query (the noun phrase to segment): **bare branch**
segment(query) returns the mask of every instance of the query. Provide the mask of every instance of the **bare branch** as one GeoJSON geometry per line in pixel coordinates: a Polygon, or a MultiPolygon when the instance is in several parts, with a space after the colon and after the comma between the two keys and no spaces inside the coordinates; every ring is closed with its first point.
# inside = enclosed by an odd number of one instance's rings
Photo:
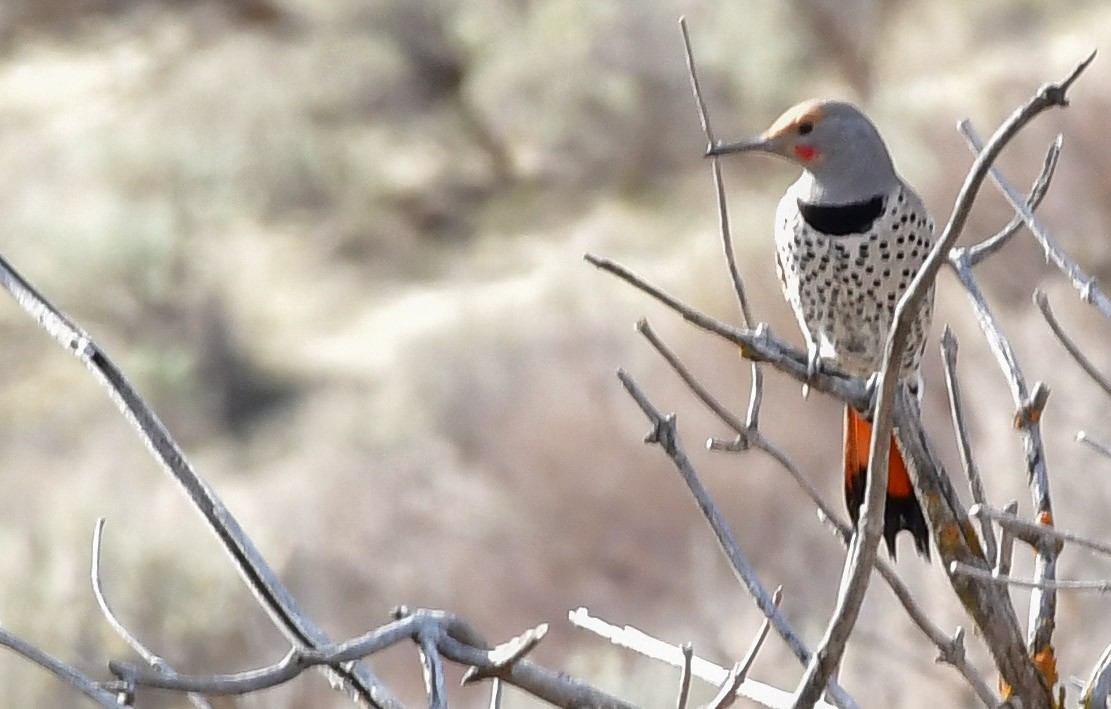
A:
{"type": "MultiPolygon", "coordinates": [[[[974,266],[995,253],[1008,243],[1024,224],[1021,216],[1015,215],[1011,220],[1000,232],[980,243],[967,248],[967,257],[970,265],[974,266]]],[[[1063,137],[1058,135],[1048,150],[1043,165],[1042,170],[1033,185],[1026,203],[1028,207],[1032,212],[1037,209],[1047,192],[1056,168],[1063,142],[1063,137]]]]}
{"type": "MultiPolygon", "coordinates": [[[[726,197],[723,183],[720,157],[715,156],[711,162],[711,167],[719,217],[719,228],[726,262],[730,278],[743,318],[743,324],[748,328],[755,327],[755,321],[748,302],[743,279],[738,266],[731,236],[731,231],[726,197]]],[[[681,17],[679,21],[683,39],[688,71],[702,126],[709,145],[713,145],[715,141],[705,102],[697,75],[691,42],[685,18],[681,17]]],[[[758,363],[754,361],[751,365],[752,379],[748,411],[746,417],[749,427],[756,428],[758,422],[763,390],[763,373],[758,363]]]]}
{"type": "MultiPolygon", "coordinates": [[[[762,613],[769,618],[774,628],[800,662],[807,663],[811,660],[811,653],[772,599],[744,553],[720,511],[699,479],[679,442],[674,415],[665,416],[658,411],[628,373],[618,369],[618,378],[652,424],[652,430],[644,440],[659,445],[670,457],[686,483],[731,565],[735,574],[753,597],[762,613]]],[[[857,706],[831,678],[826,685],[830,696],[837,707],[857,706]]]]}
{"type": "MultiPolygon", "coordinates": [[[[682,649],[653,637],[631,626],[618,627],[591,615],[585,607],[568,612],[569,621],[575,626],[593,633],[608,640],[613,644],[630,649],[648,658],[657,660],[678,668],[683,666],[685,661],[682,649]]],[[[772,708],[792,707],[790,693],[746,677],[737,690],[738,695],[772,708]]],[[[691,661],[691,675],[716,686],[724,685],[729,676],[729,670],[695,655],[691,661]]],[[[833,709],[833,705],[820,701],[816,706],[820,709],[833,709]]]]}
{"type": "MultiPolygon", "coordinates": [[[[1013,559],[1014,535],[1008,528],[1004,527],[1001,534],[999,552],[996,558],[993,571],[996,576],[1000,575],[1004,576],[1009,574],[1013,559]]],[[[1017,512],[1018,506],[1017,500],[1012,500],[1005,506],[1004,510],[1009,514],[1013,515],[1017,512]]]]}
{"type": "Polygon", "coordinates": [[[1077,441],[1086,445],[1100,453],[1106,457],[1111,458],[1111,446],[1098,440],[1091,438],[1085,431],[1079,431],[1076,435],[1077,441]]]}
{"type": "MultiPolygon", "coordinates": [[[[548,625],[544,623],[532,628],[517,636],[489,650],[488,655],[489,667],[473,666],[464,674],[462,681],[464,685],[484,679],[491,678],[497,679],[498,674],[511,667],[532,651],[548,632],[548,625]]],[[[456,633],[457,639],[475,646],[486,646],[485,641],[473,636],[469,637],[456,633]]]]}
{"type": "MultiPolygon", "coordinates": [[[[1101,289],[1095,279],[1086,273],[1057,243],[1037,219],[1019,194],[998,169],[992,168],[991,176],[993,181],[1023,220],[1045,252],[1047,258],[1055,264],[1070,280],[1085,302],[1092,304],[1106,317],[1111,318],[1111,302],[1101,289]]],[[[1049,105],[1067,106],[1065,94],[1071,85],[1096,57],[1094,50],[1085,60],[1078,64],[1069,77],[1058,85],[1046,85],[1039,93],[1039,97],[1049,105]]],[[[960,127],[975,152],[981,151],[981,143],[970,123],[963,121],[960,127]]]]}
{"type": "MultiPolygon", "coordinates": [[[[482,677],[496,678],[514,685],[547,702],[566,709],[589,706],[605,709],[637,709],[632,705],[563,673],[554,672],[523,659],[524,652],[533,647],[546,630],[546,625],[538,626],[502,645],[492,649],[471,626],[453,614],[441,611],[400,609],[393,622],[342,643],[311,650],[292,649],[283,659],[271,665],[239,673],[208,676],[192,676],[156,672],[124,663],[112,662],[109,666],[118,676],[134,685],[218,695],[240,695],[283,684],[308,668],[323,665],[339,665],[360,659],[403,641],[415,640],[426,657],[434,656],[480,669],[482,677]]],[[[431,701],[438,701],[436,693],[443,697],[442,665],[438,671],[433,663],[425,662],[431,681],[431,701]]]]}
{"type": "Polygon", "coordinates": [[[708,146],[712,146],[715,142],[706,104],[704,100],[697,74],[689,32],[685,16],[678,19],[683,39],[688,72],[697,106],[701,126],[708,140],[708,146]]]}
{"type": "Polygon", "coordinates": [[[808,379],[806,354],[776,337],[766,328],[756,330],[738,329],[721,322],[689,306],[638,276],[627,268],[607,258],[587,253],[583,258],[590,264],[617,277],[665,305],[699,328],[719,336],[737,345],[742,356],[752,361],[766,362],[801,383],[809,382],[812,388],[864,410],[870,402],[864,382],[824,366],[820,372],[808,379]]]}
{"type": "Polygon", "coordinates": [[[494,678],[491,683],[491,691],[490,700],[488,703],[488,709],[501,709],[501,700],[503,692],[503,683],[500,679],[494,678]]]}
{"type": "MultiPolygon", "coordinates": [[[[987,569],[987,563],[964,504],[953,490],[942,465],[923,430],[917,400],[904,389],[898,394],[895,414],[898,442],[928,518],[942,563],[947,572],[951,562],[956,561],[987,569]]],[[[947,574],[957,597],[975,623],[977,634],[983,638],[1004,681],[1014,687],[1007,677],[1022,677],[1022,687],[1042,686],[1041,674],[1027,653],[1017,616],[1005,587],[965,575],[947,574]]],[[[1027,696],[1022,689],[1016,689],[1018,696],[1027,696]]]]}
{"type": "Polygon", "coordinates": [[[0,645],[8,648],[17,654],[48,671],[92,701],[108,709],[118,709],[122,704],[121,698],[130,702],[131,691],[126,684],[112,690],[106,689],[104,685],[90,678],[71,666],[59,660],[4,629],[0,629],[0,645]]]}
{"type": "MultiPolygon", "coordinates": [[[[0,283],[23,309],[64,348],[79,359],[107,390],[110,398],[138,434],[155,458],[183,489],[230,557],[244,582],[279,630],[296,647],[310,648],[330,644],[327,635],[307,615],[282,583],[230,512],[215,493],[195,471],[165,426],[124,375],[92,338],[26,281],[7,260],[0,256],[0,283]]],[[[327,668],[327,672],[337,683],[356,695],[361,703],[383,709],[401,709],[402,703],[362,663],[347,667],[327,668]]]]}
{"type": "MultiPolygon", "coordinates": [[[[737,666],[739,682],[743,682],[756,658],[768,634],[770,627],[769,619],[765,617],[758,632],[745,656],[737,666]]],[[[779,585],[772,594],[772,600],[775,605],[779,606],[782,596],[783,586],[779,585]]]]}
{"type": "MultiPolygon", "coordinates": [[[[823,498],[815,487],[784,452],[767,440],[757,428],[744,424],[730,412],[701,384],[678,358],[655,333],[643,318],[637,325],[637,329],[667,362],[700,400],[738,435],[734,442],[724,443],[711,440],[710,447],[734,451],[757,449],[777,461],[818,508],[820,516],[833,527],[843,545],[848,546],[853,530],[823,498]]],[[[996,707],[999,699],[981,675],[966,659],[963,646],[958,637],[951,639],[932,623],[925,612],[918,605],[891,565],[882,559],[877,559],[876,568],[902,605],[911,619],[939,649],[939,659],[955,667],[968,682],[985,706],[996,707]]]]}
{"type": "Polygon", "coordinates": [[[692,663],[694,654],[692,643],[686,642],[680,646],[683,658],[681,670],[679,691],[676,702],[676,709],[687,709],[692,673],[692,663]]]}
{"type": "MultiPolygon", "coordinates": [[[[1049,491],[1049,478],[1038,416],[1022,415],[1024,409],[1028,409],[1033,400],[1011,346],[989,306],[967,262],[959,261],[953,265],[973,307],[973,311],[1007,381],[1016,409],[1016,420],[1021,430],[1029,484],[1036,514],[1042,520],[1052,522],[1052,506],[1049,491]]],[[[1030,657],[1036,655],[1041,649],[1050,645],[1056,607],[1056,601],[1051,584],[1047,583],[1035,592],[1031,600],[1031,617],[1028,632],[1027,646],[1030,657]]],[[[1037,554],[1035,574],[1038,578],[1050,582],[1056,574],[1057,559],[1055,554],[1037,554]]]]}
{"type": "MultiPolygon", "coordinates": [[[[947,391],[963,469],[966,474],[973,499],[977,504],[984,504],[986,500],[981,476],[972,453],[971,442],[964,413],[963,402],[956,367],[957,356],[959,347],[950,327],[946,325],[942,337],[941,348],[947,391]]],[[[981,519],[981,538],[984,543],[986,556],[993,560],[997,554],[996,540],[990,524],[987,520],[981,519]]]]}
{"type": "Polygon", "coordinates": [[[741,667],[741,663],[737,662],[729,672],[726,679],[719,688],[718,692],[712,700],[706,705],[706,709],[726,709],[731,706],[735,702],[740,685],[744,682],[744,676],[741,667]]]}
{"type": "Polygon", "coordinates": [[[990,572],[978,567],[967,565],[960,562],[953,562],[949,568],[952,573],[972,576],[999,584],[1031,589],[1048,590],[1073,590],[1094,591],[1105,593],[1111,591],[1111,580],[1096,581],[1025,579],[990,572]]]}
{"type": "Polygon", "coordinates": [[[1071,338],[1067,335],[1052,311],[1046,294],[1039,289],[1035,289],[1033,298],[1051,329],[1066,350],[1089,376],[1096,382],[1105,393],[1111,396],[1111,380],[1102,374],[1079,348],[1071,338]]]}
{"type": "Polygon", "coordinates": [[[447,705],[446,688],[443,668],[437,646],[437,639],[436,634],[425,632],[420,632],[417,639],[426,691],[429,698],[429,709],[446,709],[447,705]]]}
{"type": "Polygon", "coordinates": [[[1108,702],[1108,696],[1111,691],[1111,644],[1103,652],[1083,690],[1080,700],[1080,706],[1091,709],[1105,709],[1108,702]]]}
{"type": "Polygon", "coordinates": [[[1111,545],[1053,527],[1029,522],[1006,510],[1001,510],[982,504],[975,504],[970,509],[970,515],[985,519],[990,519],[1030,544],[1029,538],[1036,540],[1031,546],[1038,546],[1047,542],[1057,547],[1066,542],[1073,543],[1111,557],[1111,545]]]}
{"type": "MultiPolygon", "coordinates": [[[[167,664],[165,660],[148,649],[137,639],[117,617],[111,607],[103,590],[101,568],[102,539],[105,520],[102,516],[97,521],[94,529],[90,575],[94,596],[102,613],[112,628],[124,641],[135,652],[155,670],[172,674],[176,674],[175,670],[167,664]]],[[[198,709],[212,709],[211,705],[204,697],[191,692],[187,697],[192,705],[198,709]]]]}

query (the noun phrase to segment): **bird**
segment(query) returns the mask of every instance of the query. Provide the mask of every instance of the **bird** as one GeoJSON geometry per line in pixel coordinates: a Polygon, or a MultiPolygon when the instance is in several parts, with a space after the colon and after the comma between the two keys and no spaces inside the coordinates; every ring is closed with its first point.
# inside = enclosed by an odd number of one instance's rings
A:
{"type": "MultiPolygon", "coordinates": [[[[841,100],[813,99],[790,107],[761,134],[734,143],[713,142],[706,155],[721,156],[738,153],[762,153],[787,159],[803,169],[800,176],[785,192],[775,213],[776,272],[806,341],[809,380],[827,364],[851,375],[873,380],[882,365],[888,333],[893,324],[896,305],[923,264],[934,241],[934,224],[920,196],[900,177],[886,145],[874,123],[855,105],[841,100]]],[[[895,559],[897,533],[909,530],[918,554],[930,560],[929,532],[902,455],[892,436],[883,534],[890,556],[895,559]]],[[[843,445],[845,496],[850,517],[856,525],[863,500],[872,426],[861,410],[845,405],[843,445]]],[[[920,400],[922,391],[920,364],[932,320],[933,289],[932,285],[913,316],[908,344],[898,365],[898,376],[920,400]]]]}

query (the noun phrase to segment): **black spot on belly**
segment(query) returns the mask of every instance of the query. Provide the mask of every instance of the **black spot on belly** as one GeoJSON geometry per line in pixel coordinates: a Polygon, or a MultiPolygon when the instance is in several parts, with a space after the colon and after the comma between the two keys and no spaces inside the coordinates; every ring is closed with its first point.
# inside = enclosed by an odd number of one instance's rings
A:
{"type": "Polygon", "coordinates": [[[871,199],[860,202],[838,205],[827,205],[811,204],[798,200],[798,207],[803,218],[808,225],[819,232],[835,236],[866,233],[875,221],[884,212],[884,195],[877,195],[871,199]]]}

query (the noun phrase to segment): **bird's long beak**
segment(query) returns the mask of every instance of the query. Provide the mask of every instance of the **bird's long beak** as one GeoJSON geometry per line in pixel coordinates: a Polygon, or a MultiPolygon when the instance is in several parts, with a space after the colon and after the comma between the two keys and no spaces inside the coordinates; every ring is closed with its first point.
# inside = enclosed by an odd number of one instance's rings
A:
{"type": "Polygon", "coordinates": [[[718,141],[711,145],[705,153],[705,157],[713,157],[742,152],[778,152],[775,137],[769,137],[765,135],[759,135],[731,143],[725,143],[718,141]]]}

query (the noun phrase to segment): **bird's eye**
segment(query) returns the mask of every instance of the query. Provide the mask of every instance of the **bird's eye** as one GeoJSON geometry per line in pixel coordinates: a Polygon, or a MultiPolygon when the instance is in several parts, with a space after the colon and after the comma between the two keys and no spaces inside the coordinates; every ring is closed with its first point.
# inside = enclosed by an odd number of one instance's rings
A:
{"type": "Polygon", "coordinates": [[[812,122],[808,121],[804,121],[799,123],[797,128],[799,135],[806,135],[812,132],[814,126],[812,122]]]}

